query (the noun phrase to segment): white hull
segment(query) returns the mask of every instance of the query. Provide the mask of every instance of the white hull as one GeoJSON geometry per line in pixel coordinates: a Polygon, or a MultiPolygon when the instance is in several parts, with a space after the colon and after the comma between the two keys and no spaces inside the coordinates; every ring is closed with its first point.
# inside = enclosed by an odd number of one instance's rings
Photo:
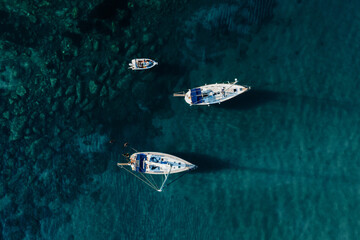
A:
{"type": "Polygon", "coordinates": [[[146,70],[152,68],[157,65],[158,65],[158,62],[155,61],[150,59],[144,58],[141,58],[137,59],[132,59],[131,63],[129,63],[129,68],[133,70],[146,70]]]}
{"type": "Polygon", "coordinates": [[[137,152],[130,156],[131,167],[133,171],[140,171],[137,165],[139,157],[137,156],[140,154],[144,154],[141,156],[146,156],[143,161],[142,170],[141,172],[147,174],[157,174],[161,175],[178,173],[191,170],[197,167],[193,164],[185,160],[175,156],[169,154],[156,152],[137,152]]]}
{"type": "Polygon", "coordinates": [[[231,99],[251,89],[247,86],[236,85],[236,80],[235,83],[228,83],[212,84],[199,87],[194,89],[190,89],[185,95],[185,101],[190,105],[201,105],[220,104],[220,103],[231,99]]]}

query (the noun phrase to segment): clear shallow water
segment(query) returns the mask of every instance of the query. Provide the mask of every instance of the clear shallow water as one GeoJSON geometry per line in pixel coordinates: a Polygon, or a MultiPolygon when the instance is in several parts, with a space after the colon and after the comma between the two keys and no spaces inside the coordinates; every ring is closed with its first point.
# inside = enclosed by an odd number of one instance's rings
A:
{"type": "MultiPolygon", "coordinates": [[[[359,34],[360,20],[357,16],[358,2],[339,3],[335,1],[298,2],[277,1],[272,18],[257,31],[244,36],[225,35],[221,46],[216,45],[216,50],[212,51],[212,42],[205,46],[200,32],[193,43],[183,46],[183,41],[169,42],[162,55],[182,56],[190,64],[176,67],[169,63],[162,64],[148,73],[133,74],[134,82],[138,78],[155,95],[160,93],[151,83],[159,87],[166,100],[157,104],[157,110],[144,110],[146,115],[133,124],[119,127],[122,133],[112,133],[116,144],[109,147],[102,146],[101,141],[91,148],[80,147],[82,153],[91,157],[94,152],[106,160],[107,170],[88,179],[76,199],[60,205],[69,215],[69,219],[45,218],[41,221],[41,236],[46,239],[176,239],[359,239],[359,208],[360,162],[359,116],[358,111],[360,104],[358,96],[359,78],[359,34]],[[128,141],[139,150],[150,150],[171,153],[198,165],[198,170],[182,178],[160,193],[154,192],[114,165],[121,160],[122,141],[128,141]],[[183,99],[171,97],[172,93],[208,83],[232,81],[236,76],[241,84],[252,85],[252,90],[230,102],[210,107],[189,107],[183,99]],[[166,48],[173,49],[166,53],[166,48]]],[[[184,11],[184,18],[189,19],[203,5],[199,4],[189,4],[184,11]]],[[[190,32],[178,34],[189,39],[194,39],[190,32]]],[[[112,122],[104,128],[118,125],[112,122]]],[[[218,6],[216,2],[205,6],[218,6]]]]}

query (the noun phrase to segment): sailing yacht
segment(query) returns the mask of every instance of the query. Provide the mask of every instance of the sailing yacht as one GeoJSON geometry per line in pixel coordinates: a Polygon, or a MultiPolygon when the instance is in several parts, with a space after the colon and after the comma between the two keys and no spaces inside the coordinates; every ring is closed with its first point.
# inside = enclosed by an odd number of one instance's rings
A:
{"type": "Polygon", "coordinates": [[[237,80],[236,77],[234,83],[219,83],[201,86],[196,88],[190,89],[186,92],[178,93],[174,93],[174,96],[179,96],[184,97],[186,102],[190,105],[203,105],[220,104],[220,103],[231,99],[251,89],[251,86],[245,86],[237,85],[237,80]]]}
{"type": "MultiPolygon", "coordinates": [[[[130,166],[132,171],[141,174],[139,175],[134,175],[137,177],[149,186],[155,190],[161,192],[164,187],[169,175],[172,174],[184,172],[188,172],[197,168],[197,166],[185,160],[175,156],[169,154],[156,152],[136,152],[129,157],[129,162],[125,163],[119,163],[117,164],[119,167],[130,166]],[[162,175],[166,178],[159,184],[152,178],[148,178],[143,174],[158,175],[162,175]]],[[[125,168],[123,168],[131,172],[131,171],[125,168]]]]}

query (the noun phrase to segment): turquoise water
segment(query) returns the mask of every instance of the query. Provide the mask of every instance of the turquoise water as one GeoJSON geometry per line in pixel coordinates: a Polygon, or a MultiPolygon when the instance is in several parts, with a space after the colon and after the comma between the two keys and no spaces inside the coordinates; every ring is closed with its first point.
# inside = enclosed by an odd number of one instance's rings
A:
{"type": "MultiPolygon", "coordinates": [[[[51,152],[57,160],[46,166],[63,165],[70,166],[60,174],[68,176],[70,184],[60,177],[49,182],[62,181],[77,188],[69,188],[69,197],[50,197],[45,204],[51,213],[42,213],[33,237],[37,239],[351,239],[360,238],[359,208],[360,164],[359,110],[360,102],[358,95],[359,82],[360,20],[357,13],[358,1],[299,1],[229,1],[225,2],[189,1],[183,5],[174,1],[142,2],[150,8],[140,8],[141,4],[135,6],[127,26],[138,24],[139,17],[149,14],[164,14],[154,19],[153,37],[154,45],[138,33],[134,34],[142,41],[130,56],[152,54],[148,56],[159,61],[159,65],[147,72],[130,72],[120,80],[115,76],[123,76],[126,66],[120,62],[129,60],[119,52],[118,75],[109,75],[109,90],[120,81],[125,82],[116,90],[123,93],[108,102],[99,101],[88,112],[87,124],[92,125],[92,130],[87,130],[78,117],[74,120],[70,135],[72,147],[60,146],[63,155],[69,148],[81,157],[75,158],[58,157],[55,150],[51,152]],[[196,164],[199,168],[169,186],[161,193],[155,192],[115,165],[122,160],[123,142],[127,142],[140,151],[158,151],[176,155],[196,164]],[[236,77],[241,84],[252,86],[252,90],[228,102],[210,107],[188,106],[183,99],[172,97],[172,93],[211,83],[232,81],[236,77]],[[234,19],[240,11],[247,22],[234,19]],[[161,38],[160,44],[155,38],[161,38]]],[[[6,187],[1,202],[2,220],[10,200],[19,198],[6,187]]],[[[8,221],[3,220],[3,236],[15,239],[27,238],[28,231],[15,235],[5,235],[8,221]]],[[[42,170],[40,179],[44,179],[51,170],[42,170]]],[[[110,54],[110,61],[114,56],[104,50],[96,56],[110,54]]],[[[105,69],[113,64],[109,62],[102,65],[105,69]]],[[[95,95],[102,95],[100,86],[95,95]]],[[[56,138],[65,138],[65,134],[61,134],[56,138]]]]}

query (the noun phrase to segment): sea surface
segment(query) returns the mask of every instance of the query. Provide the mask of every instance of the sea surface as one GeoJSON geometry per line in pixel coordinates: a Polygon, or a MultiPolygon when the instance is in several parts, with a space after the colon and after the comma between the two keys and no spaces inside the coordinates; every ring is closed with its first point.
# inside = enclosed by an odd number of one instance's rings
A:
{"type": "Polygon", "coordinates": [[[0,216],[1,220],[0,231],[2,239],[214,239],[342,239],[360,239],[360,40],[360,1],[316,0],[171,0],[113,1],[109,0],[85,1],[2,1],[0,5],[0,97],[1,155],[0,216]],[[159,194],[115,165],[125,160],[122,154],[133,150],[122,145],[126,142],[137,151],[153,151],[173,154],[197,165],[197,169],[168,186],[159,194]],[[251,85],[251,90],[227,102],[212,106],[190,106],[181,98],[175,98],[171,94],[206,84],[234,81],[234,77],[243,85],[251,85]],[[137,72],[127,69],[128,62],[135,57],[147,57],[158,61],[159,65],[148,71],[137,72]]]}

